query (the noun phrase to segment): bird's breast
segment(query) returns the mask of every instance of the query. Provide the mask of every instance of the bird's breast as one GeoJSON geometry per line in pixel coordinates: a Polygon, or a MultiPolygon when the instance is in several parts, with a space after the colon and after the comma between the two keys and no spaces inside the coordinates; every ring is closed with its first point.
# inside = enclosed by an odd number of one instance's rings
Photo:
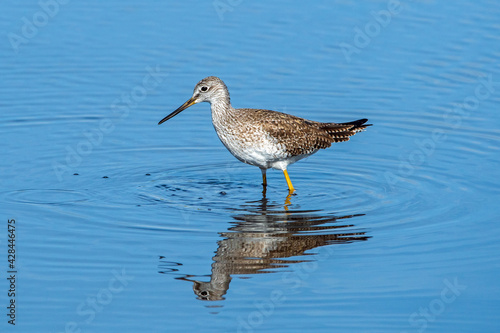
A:
{"type": "Polygon", "coordinates": [[[276,139],[272,138],[265,130],[256,126],[251,126],[236,122],[230,123],[222,123],[219,121],[214,121],[214,127],[220,140],[224,145],[236,158],[245,163],[257,166],[261,168],[270,168],[275,161],[286,157],[285,150],[276,139]]]}

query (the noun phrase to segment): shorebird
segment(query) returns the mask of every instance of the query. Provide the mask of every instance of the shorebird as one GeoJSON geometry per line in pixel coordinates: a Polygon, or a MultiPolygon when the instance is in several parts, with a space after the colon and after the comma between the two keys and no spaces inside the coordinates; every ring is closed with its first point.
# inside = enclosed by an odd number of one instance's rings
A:
{"type": "Polygon", "coordinates": [[[344,123],[322,123],[271,110],[242,108],[236,109],[231,106],[229,93],[226,84],[219,78],[212,75],[203,79],[196,84],[192,97],[174,111],[159,121],[159,125],[172,118],[192,105],[203,102],[209,102],[211,106],[212,119],[213,125],[219,138],[226,148],[239,160],[245,163],[259,167],[262,173],[264,192],[267,185],[266,171],[270,168],[278,169],[283,171],[290,194],[295,191],[287,171],[288,166],[323,149],[330,147],[332,143],[348,141],[351,136],[371,125],[366,123],[368,119],[361,119],[344,123]]]}

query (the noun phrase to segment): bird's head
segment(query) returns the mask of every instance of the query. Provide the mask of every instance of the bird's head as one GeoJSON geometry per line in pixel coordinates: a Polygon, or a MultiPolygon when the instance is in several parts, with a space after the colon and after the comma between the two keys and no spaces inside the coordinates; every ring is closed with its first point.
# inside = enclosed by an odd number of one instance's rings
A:
{"type": "Polygon", "coordinates": [[[219,78],[214,76],[210,76],[203,79],[197,83],[194,89],[192,97],[170,114],[161,120],[158,124],[161,124],[166,121],[172,118],[184,110],[193,105],[198,103],[205,102],[212,102],[218,99],[229,99],[229,96],[227,88],[223,81],[219,78]]]}

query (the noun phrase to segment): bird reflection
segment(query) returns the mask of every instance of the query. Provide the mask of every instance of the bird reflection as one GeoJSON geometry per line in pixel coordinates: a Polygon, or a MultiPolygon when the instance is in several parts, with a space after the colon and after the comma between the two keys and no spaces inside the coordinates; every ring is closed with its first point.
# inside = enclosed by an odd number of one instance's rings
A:
{"type": "Polygon", "coordinates": [[[196,280],[194,275],[184,275],[175,279],[193,282],[193,291],[198,299],[211,301],[224,300],[224,296],[228,291],[233,275],[246,275],[276,272],[278,268],[286,268],[293,264],[314,260],[313,256],[299,260],[295,257],[308,255],[306,251],[327,245],[363,241],[369,238],[364,232],[352,230],[354,225],[345,223],[347,219],[365,214],[341,216],[321,215],[320,211],[308,210],[288,210],[287,206],[269,204],[268,200],[264,196],[260,201],[246,203],[238,209],[230,228],[226,231],[220,233],[221,240],[217,241],[218,247],[213,262],[209,281],[196,280]],[[294,256],[296,259],[286,259],[294,256]]]}

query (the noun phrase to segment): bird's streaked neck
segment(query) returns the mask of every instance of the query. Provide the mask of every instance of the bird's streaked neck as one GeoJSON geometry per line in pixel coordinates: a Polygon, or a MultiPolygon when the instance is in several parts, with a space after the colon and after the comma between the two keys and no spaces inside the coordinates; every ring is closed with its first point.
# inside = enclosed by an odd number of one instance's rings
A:
{"type": "Polygon", "coordinates": [[[229,94],[227,94],[221,93],[210,100],[212,115],[223,115],[228,113],[232,108],[231,104],[230,103],[230,99],[229,94]]]}

